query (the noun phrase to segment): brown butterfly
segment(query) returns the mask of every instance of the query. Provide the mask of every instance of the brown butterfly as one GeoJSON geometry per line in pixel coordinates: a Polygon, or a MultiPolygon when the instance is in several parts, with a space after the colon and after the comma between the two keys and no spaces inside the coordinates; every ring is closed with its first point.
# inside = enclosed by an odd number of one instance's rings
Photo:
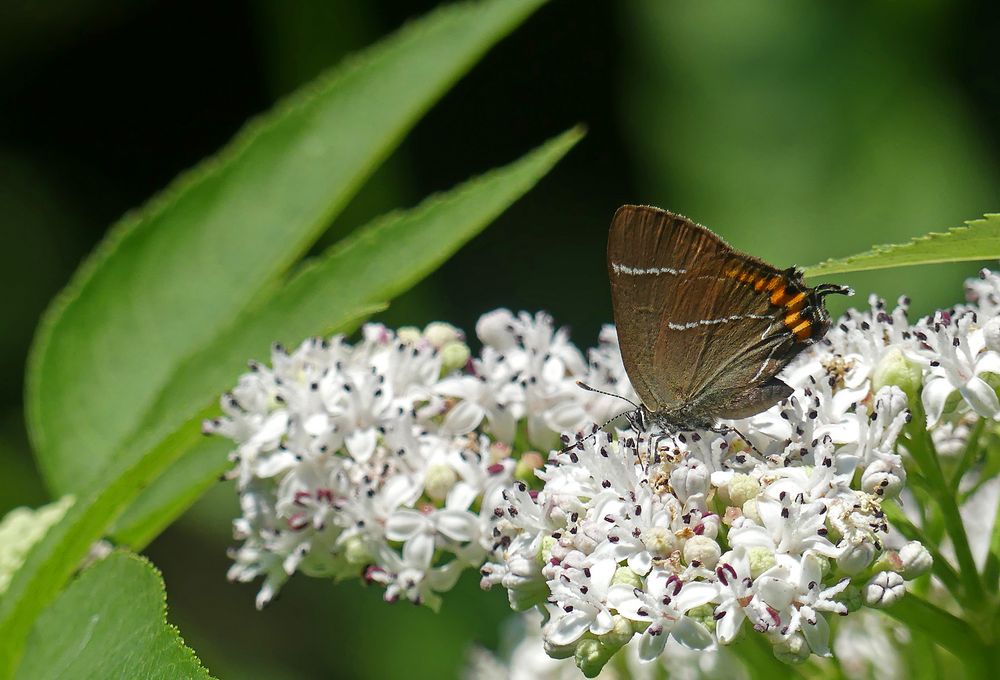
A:
{"type": "Polygon", "coordinates": [[[729,430],[717,427],[718,420],[744,418],[758,413],[789,396],[793,389],[775,376],[803,350],[822,339],[832,323],[822,298],[831,294],[854,294],[849,287],[827,284],[809,288],[797,268],[778,269],[760,259],[733,249],[715,233],[680,215],[649,206],[625,205],[618,209],[611,224],[607,255],[614,314],[624,367],[642,403],[628,417],[638,431],[646,431],[651,424],[673,432],[700,429],[729,430]]]}

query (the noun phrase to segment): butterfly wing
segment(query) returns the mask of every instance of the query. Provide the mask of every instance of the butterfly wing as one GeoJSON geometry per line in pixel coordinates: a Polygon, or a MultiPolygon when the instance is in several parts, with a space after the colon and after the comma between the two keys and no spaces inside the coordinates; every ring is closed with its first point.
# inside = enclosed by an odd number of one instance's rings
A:
{"type": "Polygon", "coordinates": [[[608,263],[615,317],[625,367],[643,403],[654,412],[681,403],[694,403],[720,418],[755,410],[763,400],[773,402],[788,394],[774,377],[794,356],[824,334],[829,323],[820,295],[803,284],[800,274],[793,270],[779,270],[755,257],[734,250],[714,233],[682,216],[647,206],[623,206],[616,214],[609,234],[608,263]]]}

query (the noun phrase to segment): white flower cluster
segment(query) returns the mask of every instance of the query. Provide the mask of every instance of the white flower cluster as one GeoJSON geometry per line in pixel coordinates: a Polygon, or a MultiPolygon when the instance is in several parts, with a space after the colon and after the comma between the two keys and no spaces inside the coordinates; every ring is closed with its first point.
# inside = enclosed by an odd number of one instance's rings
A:
{"type": "Polygon", "coordinates": [[[549,449],[563,431],[606,420],[622,410],[618,399],[579,390],[575,378],[614,392],[630,395],[612,328],[586,359],[548,316],[498,311],[483,317],[476,328],[484,350],[472,359],[459,331],[446,324],[432,324],[423,331],[407,327],[394,333],[379,324],[366,325],[361,343],[350,345],[341,337],[308,340],[292,352],[276,345],[269,367],[256,363],[220,401],[225,416],[205,423],[204,432],[231,438],[238,444],[232,455],[243,515],[234,524],[236,537],[242,541],[229,574],[231,580],[266,579],[256,601],[260,608],[269,601],[292,572],[340,578],[360,576],[384,586],[387,601],[403,598],[437,607],[440,592],[450,589],[464,568],[480,568],[490,542],[482,532],[493,527],[480,513],[485,501],[510,486],[516,473],[527,479],[544,458],[526,448],[549,449]],[[512,457],[516,441],[520,454],[512,457]]]}
{"type": "Polygon", "coordinates": [[[969,303],[911,324],[905,298],[891,310],[874,297],[867,312],[851,311],[782,375],[795,391],[789,399],[749,419],[724,423],[734,429],[725,435],[712,432],[634,433],[620,417],[605,431],[597,427],[630,408],[624,401],[576,386],[577,381],[635,400],[620,359],[615,330],[607,326],[586,358],[546,316],[500,310],[483,316],[476,329],[484,349],[473,358],[456,328],[436,323],[423,331],[367,325],[360,342],[309,340],[292,352],[275,347],[270,368],[256,364],[221,401],[225,415],[204,428],[237,441],[233,456],[243,515],[234,524],[239,540],[229,578],[246,581],[265,576],[257,605],[264,605],[294,571],[340,578],[360,576],[384,586],[386,600],[406,599],[435,606],[465,568],[480,569],[483,587],[501,585],[517,611],[537,607],[547,614],[541,633],[548,656],[571,658],[591,676],[626,644],[642,660],[659,658],[668,644],[703,650],[732,642],[742,631],[768,639],[778,657],[791,662],[831,653],[829,615],[891,604],[904,594],[904,582],[930,570],[930,553],[918,543],[890,543],[882,503],[899,495],[906,481],[904,432],[914,409],[940,449],[959,450],[976,418],[1000,416],[995,388],[1000,367],[1000,277],[986,271],[969,285],[969,303]]]}

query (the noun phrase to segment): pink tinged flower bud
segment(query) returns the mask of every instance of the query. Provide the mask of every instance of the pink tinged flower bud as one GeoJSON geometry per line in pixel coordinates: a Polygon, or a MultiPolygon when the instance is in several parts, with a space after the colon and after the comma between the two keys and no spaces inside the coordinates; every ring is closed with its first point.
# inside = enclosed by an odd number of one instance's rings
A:
{"type": "Polygon", "coordinates": [[[928,572],[932,568],[933,560],[928,550],[919,541],[911,541],[902,547],[899,552],[899,556],[902,568],[901,574],[905,580],[911,580],[920,576],[928,572]]]}
{"type": "Polygon", "coordinates": [[[901,575],[893,571],[882,571],[870,579],[865,587],[863,595],[865,604],[870,607],[879,608],[887,607],[898,601],[905,593],[904,579],[901,575]]]}
{"type": "Polygon", "coordinates": [[[543,457],[540,453],[533,451],[528,451],[523,454],[517,463],[514,474],[515,478],[527,482],[536,480],[534,471],[544,466],[545,462],[543,457]]]}
{"type": "Polygon", "coordinates": [[[696,562],[709,569],[714,569],[718,562],[721,556],[721,550],[717,542],[710,537],[696,535],[687,540],[684,546],[683,553],[684,559],[688,564],[692,564],[696,562]]]}
{"type": "Polygon", "coordinates": [[[860,544],[849,546],[837,557],[837,565],[843,572],[849,575],[856,575],[866,569],[875,557],[877,552],[873,545],[868,543],[860,543],[860,544]]]}
{"type": "Polygon", "coordinates": [[[904,485],[906,476],[903,467],[894,465],[889,460],[879,459],[869,464],[862,475],[861,482],[861,488],[867,492],[883,498],[894,498],[898,496],[904,485]]]}

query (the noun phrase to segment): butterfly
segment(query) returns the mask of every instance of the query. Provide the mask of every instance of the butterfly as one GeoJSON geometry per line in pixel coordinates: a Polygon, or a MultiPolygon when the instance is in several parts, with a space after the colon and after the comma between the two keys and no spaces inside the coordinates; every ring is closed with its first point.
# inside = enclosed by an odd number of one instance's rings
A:
{"type": "Polygon", "coordinates": [[[794,390],[776,376],[800,353],[823,338],[832,323],[823,301],[828,294],[854,294],[849,287],[830,284],[807,287],[802,272],[794,267],[780,270],[760,259],[732,248],[720,236],[680,215],[650,206],[625,205],[618,209],[610,226],[607,257],[614,316],[625,370],[641,402],[628,416],[634,428],[643,433],[652,425],[671,432],[705,429],[727,432],[717,421],[750,417],[789,397],[794,390]]]}

